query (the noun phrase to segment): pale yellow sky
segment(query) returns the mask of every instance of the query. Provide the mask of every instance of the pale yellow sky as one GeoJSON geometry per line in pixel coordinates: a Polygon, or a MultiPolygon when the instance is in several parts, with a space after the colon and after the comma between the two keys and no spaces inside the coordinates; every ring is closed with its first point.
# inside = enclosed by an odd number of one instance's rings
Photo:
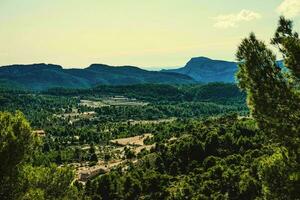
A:
{"type": "MultiPolygon", "coordinates": [[[[133,0],[42,0],[0,0],[0,65],[19,63],[37,63],[42,62],[59,64],[65,67],[85,67],[92,63],[104,63],[114,65],[134,65],[144,67],[172,67],[184,65],[192,56],[206,56],[221,59],[233,60],[236,48],[241,39],[251,31],[255,31],[263,40],[271,37],[275,28],[279,14],[278,7],[285,1],[281,0],[255,0],[251,1],[245,0],[153,0],[149,1],[133,0]]],[[[292,16],[297,24],[299,24],[298,9],[292,16]]]]}

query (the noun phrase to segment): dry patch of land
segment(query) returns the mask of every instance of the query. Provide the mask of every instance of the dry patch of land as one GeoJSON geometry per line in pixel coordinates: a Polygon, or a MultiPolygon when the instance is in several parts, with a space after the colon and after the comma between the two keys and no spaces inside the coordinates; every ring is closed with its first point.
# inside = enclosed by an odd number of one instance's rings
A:
{"type": "Polygon", "coordinates": [[[106,106],[110,106],[106,104],[101,101],[84,100],[80,100],[79,106],[84,106],[92,108],[97,108],[106,106]]]}
{"type": "Polygon", "coordinates": [[[149,104],[146,102],[138,101],[137,99],[124,97],[125,96],[115,96],[113,97],[105,97],[100,99],[92,100],[80,100],[79,106],[84,106],[92,108],[98,108],[108,106],[143,106],[149,104]]]}
{"type": "Polygon", "coordinates": [[[125,160],[113,160],[108,162],[100,161],[97,164],[97,165],[90,167],[86,166],[80,167],[78,167],[76,172],[77,176],[77,178],[80,182],[85,183],[90,179],[100,174],[104,174],[107,173],[113,168],[125,162],[125,160]]]}
{"type": "Polygon", "coordinates": [[[129,98],[122,96],[117,96],[113,97],[110,97],[102,99],[102,102],[108,105],[115,106],[143,106],[148,104],[148,103],[140,101],[136,100],[138,99],[129,98]]]}
{"type": "Polygon", "coordinates": [[[143,135],[131,137],[118,139],[112,140],[110,142],[117,145],[124,146],[130,145],[135,146],[143,146],[144,144],[144,140],[147,138],[151,138],[154,136],[151,134],[143,134],[143,135]]]}
{"type": "MultiPolygon", "coordinates": [[[[112,140],[110,141],[112,145],[108,145],[101,148],[103,149],[107,148],[111,149],[110,153],[114,154],[113,158],[107,161],[102,160],[98,161],[96,165],[92,166],[88,166],[88,163],[73,163],[73,165],[76,168],[77,180],[85,184],[87,180],[88,180],[100,174],[104,174],[109,172],[112,168],[116,167],[129,161],[124,154],[125,154],[126,147],[127,148],[131,149],[136,155],[144,149],[149,150],[155,146],[155,144],[149,145],[144,144],[144,140],[147,138],[151,138],[154,136],[151,134],[143,134],[143,135],[131,137],[112,140]]],[[[129,160],[133,162],[137,162],[136,158],[132,159],[129,160]]],[[[87,149],[89,149],[86,147],[82,147],[87,149]]],[[[99,152],[100,154],[100,150],[96,150],[99,152]]]]}
{"type": "Polygon", "coordinates": [[[132,125],[141,124],[155,124],[166,123],[175,121],[178,118],[173,117],[171,118],[165,119],[149,120],[129,120],[126,122],[124,123],[128,123],[132,125]]]}

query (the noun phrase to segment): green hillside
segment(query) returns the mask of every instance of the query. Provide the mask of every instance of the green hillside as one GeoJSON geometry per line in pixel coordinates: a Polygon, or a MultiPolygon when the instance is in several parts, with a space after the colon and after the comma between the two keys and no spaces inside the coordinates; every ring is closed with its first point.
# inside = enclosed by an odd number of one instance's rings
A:
{"type": "Polygon", "coordinates": [[[112,85],[127,85],[134,84],[153,83],[176,84],[185,84],[196,83],[193,79],[188,76],[174,73],[168,73],[149,71],[140,69],[140,68],[128,66],[120,67],[115,67],[104,65],[94,64],[87,68],[83,69],[64,69],[60,66],[47,64],[35,64],[31,65],[16,65],[0,67],[0,79],[4,80],[8,82],[13,82],[27,89],[36,90],[43,90],[55,87],[74,88],[89,88],[99,84],[112,85]]]}

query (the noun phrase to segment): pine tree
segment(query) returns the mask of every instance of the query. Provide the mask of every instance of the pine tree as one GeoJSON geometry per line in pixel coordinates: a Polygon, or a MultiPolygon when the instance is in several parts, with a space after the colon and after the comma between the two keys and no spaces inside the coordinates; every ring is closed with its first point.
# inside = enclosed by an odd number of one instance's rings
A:
{"type": "Polygon", "coordinates": [[[276,61],[276,57],[272,51],[267,48],[265,44],[257,39],[253,33],[248,38],[244,39],[238,49],[237,56],[239,63],[239,69],[237,76],[239,83],[239,87],[247,92],[247,104],[253,117],[262,131],[267,134],[268,141],[270,151],[270,155],[266,155],[260,159],[258,171],[259,178],[262,184],[262,192],[265,199],[295,199],[299,198],[299,192],[297,192],[300,184],[299,146],[300,142],[299,138],[300,128],[300,101],[299,88],[300,66],[300,41],[297,34],[292,31],[292,21],[286,19],[282,16],[279,21],[279,25],[271,43],[277,46],[282,54],[287,72],[279,67],[276,61]]]}
{"type": "Polygon", "coordinates": [[[249,38],[244,39],[238,49],[237,58],[240,63],[237,75],[239,87],[247,92],[247,103],[253,118],[255,118],[260,128],[270,136],[269,139],[279,142],[294,149],[299,141],[294,139],[299,139],[298,135],[300,130],[299,121],[300,117],[299,113],[300,107],[300,100],[299,96],[295,94],[293,87],[289,84],[287,79],[283,74],[281,69],[277,64],[276,57],[272,51],[267,48],[265,44],[257,39],[253,33],[251,33],[249,38]]]}

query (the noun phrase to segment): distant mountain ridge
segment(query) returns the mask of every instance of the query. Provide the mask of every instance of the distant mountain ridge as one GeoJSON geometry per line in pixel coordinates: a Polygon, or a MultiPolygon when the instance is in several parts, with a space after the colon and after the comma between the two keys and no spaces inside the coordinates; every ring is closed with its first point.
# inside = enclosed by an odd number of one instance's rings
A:
{"type": "MultiPolygon", "coordinates": [[[[126,85],[152,83],[161,84],[183,84],[204,83],[217,82],[232,83],[236,82],[235,77],[238,67],[236,62],[232,62],[219,60],[215,60],[205,57],[194,57],[184,67],[176,69],[172,69],[157,71],[149,71],[133,66],[111,66],[103,64],[93,64],[86,68],[80,69],[76,68],[70,69],[65,69],[59,65],[48,64],[16,65],[6,66],[0,67],[0,89],[2,85],[23,88],[35,90],[43,90],[56,87],[75,88],[89,88],[98,85],[126,85]]],[[[283,61],[277,61],[278,65],[284,69],[283,61]]]]}
{"type": "Polygon", "coordinates": [[[199,82],[207,83],[212,82],[222,82],[231,83],[235,82],[235,74],[237,71],[237,63],[235,62],[231,62],[219,60],[215,60],[205,57],[195,57],[190,60],[184,67],[176,69],[166,70],[162,70],[165,72],[173,72],[182,74],[187,75],[199,82]]]}
{"type": "Polygon", "coordinates": [[[109,85],[123,85],[138,84],[151,83],[174,84],[186,84],[197,82],[187,75],[169,72],[169,73],[154,71],[149,71],[141,69],[137,67],[129,66],[124,66],[116,67],[100,64],[93,64],[86,68],[82,69],[65,69],[58,65],[48,64],[40,63],[42,64],[22,65],[13,65],[0,67],[0,80],[6,84],[11,83],[11,85],[19,85],[24,88],[35,90],[43,90],[55,87],[76,88],[87,88],[102,84],[109,85]]]}
{"type": "MultiPolygon", "coordinates": [[[[235,75],[238,69],[238,64],[237,62],[233,62],[220,60],[216,60],[205,57],[195,57],[190,60],[184,67],[176,69],[162,70],[164,72],[171,72],[178,73],[190,76],[191,77],[198,82],[205,83],[215,82],[234,83],[236,82],[235,75]]],[[[284,66],[284,64],[282,60],[278,60],[280,61],[277,61],[277,65],[285,70],[287,70],[284,66]]]]}

